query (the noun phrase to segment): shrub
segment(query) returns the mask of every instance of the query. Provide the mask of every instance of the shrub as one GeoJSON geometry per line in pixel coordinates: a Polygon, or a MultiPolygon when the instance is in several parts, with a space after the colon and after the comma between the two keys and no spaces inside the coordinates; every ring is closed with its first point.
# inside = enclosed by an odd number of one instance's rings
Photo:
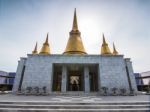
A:
{"type": "Polygon", "coordinates": [[[30,94],[32,90],[32,87],[27,87],[26,89],[26,93],[30,94]]]}
{"type": "Polygon", "coordinates": [[[44,94],[47,92],[47,89],[45,85],[42,89],[44,94]]]}
{"type": "Polygon", "coordinates": [[[39,87],[35,87],[34,90],[35,90],[35,94],[39,94],[40,87],[39,89],[39,87]]]}
{"type": "Polygon", "coordinates": [[[103,95],[107,95],[108,93],[108,88],[107,87],[103,87],[101,88],[103,92],[103,95]]]}
{"type": "Polygon", "coordinates": [[[114,87],[115,88],[110,89],[112,90],[112,94],[115,95],[117,95],[117,91],[118,89],[114,87]]]}
{"type": "Polygon", "coordinates": [[[125,88],[121,88],[120,91],[121,95],[126,95],[127,90],[125,88]]]}

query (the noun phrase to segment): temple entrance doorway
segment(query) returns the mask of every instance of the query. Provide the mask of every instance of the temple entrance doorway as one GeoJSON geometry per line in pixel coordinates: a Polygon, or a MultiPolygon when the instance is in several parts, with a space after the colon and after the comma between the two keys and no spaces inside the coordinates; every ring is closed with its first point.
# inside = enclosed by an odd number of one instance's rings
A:
{"type": "Polygon", "coordinates": [[[69,66],[68,67],[68,91],[83,91],[84,90],[83,86],[84,84],[84,80],[82,79],[84,79],[83,75],[84,77],[83,71],[83,67],[79,65],[71,65],[69,66]]]}
{"type": "Polygon", "coordinates": [[[52,91],[57,92],[61,92],[74,91],[72,92],[79,91],[83,91],[94,92],[98,91],[98,83],[99,79],[98,74],[98,64],[53,64],[53,76],[52,91]]]}

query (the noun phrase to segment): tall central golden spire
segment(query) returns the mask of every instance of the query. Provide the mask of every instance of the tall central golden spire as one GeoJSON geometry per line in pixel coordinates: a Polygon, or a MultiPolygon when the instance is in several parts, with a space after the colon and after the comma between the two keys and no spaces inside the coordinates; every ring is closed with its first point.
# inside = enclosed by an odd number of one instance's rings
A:
{"type": "Polygon", "coordinates": [[[74,16],[72,28],[73,31],[78,31],[78,29],[77,18],[76,14],[76,10],[75,8],[74,15],[74,16]]]}
{"type": "Polygon", "coordinates": [[[75,8],[74,15],[73,24],[71,32],[70,31],[70,36],[65,50],[64,54],[87,54],[84,48],[82,41],[80,34],[81,36],[81,34],[78,29],[77,18],[76,14],[76,10],[75,8]]]}

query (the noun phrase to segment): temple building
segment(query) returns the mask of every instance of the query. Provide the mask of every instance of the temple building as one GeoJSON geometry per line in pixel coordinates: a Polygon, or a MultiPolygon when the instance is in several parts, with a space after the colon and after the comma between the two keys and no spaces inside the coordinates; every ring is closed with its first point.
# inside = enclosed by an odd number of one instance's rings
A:
{"type": "Polygon", "coordinates": [[[29,54],[24,58],[20,58],[17,69],[15,81],[13,89],[14,93],[25,90],[28,87],[40,87],[38,88],[46,87],[48,93],[59,92],[66,93],[72,91],[87,93],[94,92],[100,93],[102,87],[106,87],[110,90],[113,88],[119,88],[117,89],[124,88],[129,92],[134,89],[136,92],[137,89],[133,72],[132,63],[129,58],[124,58],[124,55],[119,54],[115,47],[113,43],[113,51],[111,51],[103,33],[102,38],[102,44],[98,55],[88,54],[85,49],[82,41],[81,34],[78,28],[77,18],[76,13],[76,9],[74,14],[72,30],[70,31],[69,36],[70,36],[66,47],[63,54],[52,54],[48,40],[48,34],[42,48],[38,53],[37,46],[37,42],[34,49],[31,54],[29,54]]]}

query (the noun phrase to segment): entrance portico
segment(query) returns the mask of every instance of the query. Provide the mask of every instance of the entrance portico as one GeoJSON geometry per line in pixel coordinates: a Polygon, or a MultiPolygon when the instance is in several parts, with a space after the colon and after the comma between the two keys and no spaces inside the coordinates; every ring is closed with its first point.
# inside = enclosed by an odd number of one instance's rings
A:
{"type": "Polygon", "coordinates": [[[83,92],[97,91],[98,89],[98,71],[97,66],[99,65],[93,64],[94,65],[82,64],[54,64],[53,67],[53,91],[67,92],[68,91],[85,91],[83,92]]]}

